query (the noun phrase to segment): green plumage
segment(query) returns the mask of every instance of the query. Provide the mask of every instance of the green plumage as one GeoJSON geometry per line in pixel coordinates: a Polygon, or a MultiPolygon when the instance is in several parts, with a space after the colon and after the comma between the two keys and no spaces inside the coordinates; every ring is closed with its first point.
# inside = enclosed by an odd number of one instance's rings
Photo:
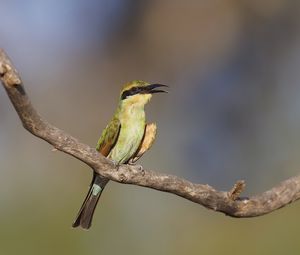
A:
{"type": "MultiPolygon", "coordinates": [[[[154,90],[154,89],[165,85],[155,84],[152,85],[146,82],[140,81],[133,81],[133,82],[125,84],[121,92],[119,104],[114,116],[111,121],[103,131],[97,144],[96,149],[103,155],[114,161],[117,164],[121,164],[126,163],[136,155],[144,137],[146,121],[144,107],[147,102],[151,99],[152,93],[165,92],[161,90],[154,90]]],[[[101,194],[106,185],[109,180],[94,172],[93,180],[92,181],[89,192],[83,204],[73,225],[73,227],[81,226],[82,228],[87,229],[90,227],[94,211],[101,194]]]]}

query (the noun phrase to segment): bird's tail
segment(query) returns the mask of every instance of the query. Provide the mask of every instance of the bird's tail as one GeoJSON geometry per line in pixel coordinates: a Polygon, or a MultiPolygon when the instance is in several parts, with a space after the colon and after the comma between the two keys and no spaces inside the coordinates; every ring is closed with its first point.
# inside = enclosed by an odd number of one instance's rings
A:
{"type": "Polygon", "coordinates": [[[99,199],[108,181],[109,180],[105,178],[95,173],[94,173],[92,182],[91,183],[89,191],[83,203],[73,224],[72,225],[73,229],[80,226],[84,229],[89,229],[91,226],[93,215],[99,199]]]}

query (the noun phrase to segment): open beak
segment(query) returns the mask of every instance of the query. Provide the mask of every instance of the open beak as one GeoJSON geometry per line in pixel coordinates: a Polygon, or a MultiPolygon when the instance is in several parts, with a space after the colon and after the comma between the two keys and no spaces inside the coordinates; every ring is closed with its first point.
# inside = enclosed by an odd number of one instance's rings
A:
{"type": "Polygon", "coordinates": [[[159,88],[164,87],[168,87],[167,85],[159,84],[151,84],[146,87],[147,89],[147,93],[153,94],[156,93],[168,93],[168,91],[160,89],[156,89],[159,88]]]}

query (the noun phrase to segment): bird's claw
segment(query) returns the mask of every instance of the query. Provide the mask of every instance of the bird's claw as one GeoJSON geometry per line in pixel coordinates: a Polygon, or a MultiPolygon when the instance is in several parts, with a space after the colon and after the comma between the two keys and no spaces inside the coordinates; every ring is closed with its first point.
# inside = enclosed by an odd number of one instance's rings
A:
{"type": "Polygon", "coordinates": [[[142,166],[135,163],[135,161],[129,160],[127,164],[130,166],[134,167],[135,168],[140,171],[144,170],[143,169],[143,167],[142,166]]]}
{"type": "Polygon", "coordinates": [[[140,165],[135,164],[131,164],[131,165],[134,169],[135,170],[139,172],[141,172],[142,175],[145,175],[145,172],[142,166],[140,165]]]}
{"type": "Polygon", "coordinates": [[[133,166],[133,167],[139,171],[143,171],[143,169],[142,165],[138,165],[136,164],[131,166],[133,166]]]}
{"type": "Polygon", "coordinates": [[[135,166],[136,165],[135,161],[134,161],[131,159],[130,159],[127,164],[131,166],[135,166]]]}

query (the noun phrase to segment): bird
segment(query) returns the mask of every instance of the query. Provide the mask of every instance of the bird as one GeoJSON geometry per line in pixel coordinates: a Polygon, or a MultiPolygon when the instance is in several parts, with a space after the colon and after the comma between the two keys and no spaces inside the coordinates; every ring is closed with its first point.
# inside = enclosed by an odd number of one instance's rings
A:
{"type": "MultiPolygon", "coordinates": [[[[112,119],[103,131],[98,141],[96,148],[101,154],[114,162],[117,166],[121,164],[134,164],[146,151],[150,149],[156,137],[157,127],[155,123],[146,124],[146,120],[144,107],[150,100],[155,93],[166,93],[169,92],[161,88],[169,86],[155,83],[152,84],[138,79],[125,84],[121,90],[118,106],[112,119]]],[[[105,187],[109,180],[94,171],[92,181],[90,185],[88,193],[79,211],[75,220],[72,225],[73,228],[80,227],[87,230],[91,227],[94,212],[100,197],[105,187]]]]}

